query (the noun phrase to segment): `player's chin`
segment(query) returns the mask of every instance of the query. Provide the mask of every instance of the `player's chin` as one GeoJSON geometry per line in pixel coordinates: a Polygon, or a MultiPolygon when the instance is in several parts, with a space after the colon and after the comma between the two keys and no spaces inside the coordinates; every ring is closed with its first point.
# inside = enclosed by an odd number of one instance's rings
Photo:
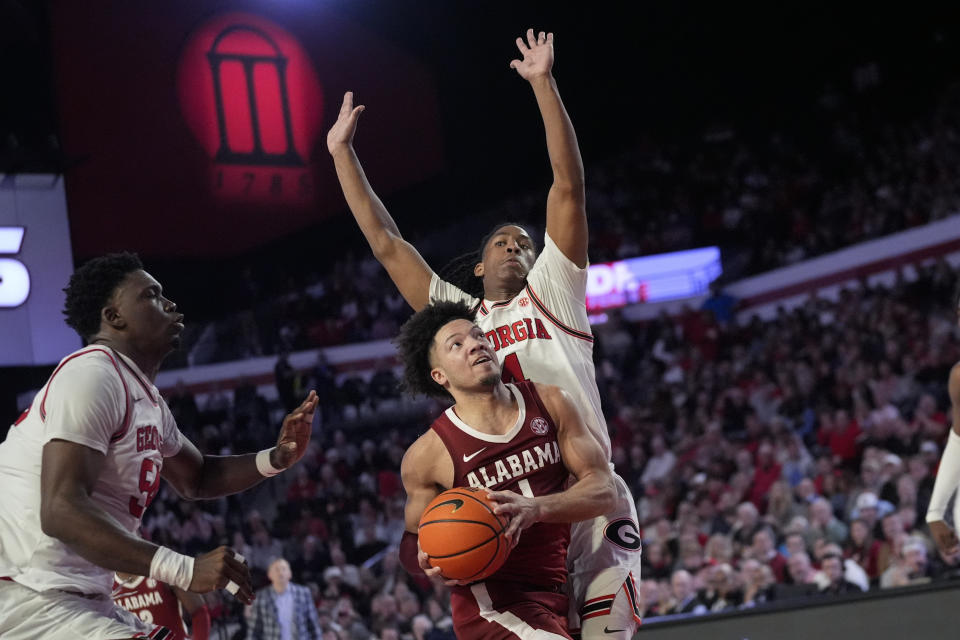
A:
{"type": "Polygon", "coordinates": [[[483,375],[480,379],[480,383],[485,386],[494,386],[500,381],[501,377],[499,372],[493,371],[483,375]]]}

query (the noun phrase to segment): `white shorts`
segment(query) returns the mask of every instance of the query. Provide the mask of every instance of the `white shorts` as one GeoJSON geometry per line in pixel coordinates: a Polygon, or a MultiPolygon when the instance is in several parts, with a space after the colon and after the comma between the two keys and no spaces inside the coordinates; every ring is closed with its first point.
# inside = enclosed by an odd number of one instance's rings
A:
{"type": "Polygon", "coordinates": [[[168,629],[143,622],[134,614],[118,607],[106,596],[83,596],[56,590],[40,592],[7,580],[0,580],[0,637],[4,640],[75,640],[80,637],[86,640],[124,640],[132,638],[148,638],[152,640],[162,640],[172,635],[168,629]]]}
{"type": "Polygon", "coordinates": [[[640,580],[641,550],[641,537],[637,520],[636,509],[630,490],[620,476],[613,473],[618,496],[614,508],[609,514],[572,525],[567,565],[569,575],[570,611],[568,617],[571,634],[585,639],[596,638],[630,640],[641,621],[641,609],[637,600],[636,581],[640,580]]]}

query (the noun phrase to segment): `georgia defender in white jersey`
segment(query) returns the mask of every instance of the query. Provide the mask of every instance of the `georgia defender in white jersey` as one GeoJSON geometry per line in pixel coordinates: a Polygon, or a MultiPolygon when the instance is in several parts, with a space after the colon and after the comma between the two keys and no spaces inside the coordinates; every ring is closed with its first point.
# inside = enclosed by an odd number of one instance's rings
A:
{"type": "MultiPolygon", "coordinates": [[[[573,127],[560,99],[551,71],[554,57],[553,34],[530,31],[516,42],[523,58],[509,63],[532,87],[543,119],[553,179],[547,200],[545,249],[538,259],[533,241],[522,227],[513,224],[499,225],[481,243],[478,253],[460,262],[468,277],[448,277],[455,285],[438,278],[414,247],[403,239],[396,224],[367,181],[353,147],[353,139],[362,105],[354,107],[352,93],[346,93],[337,122],[328,133],[327,142],[345,198],[364,236],[407,302],[418,312],[432,299],[473,301],[477,306],[477,321],[501,354],[505,379],[525,378],[562,387],[577,399],[588,426],[610,456],[609,437],[601,410],[592,360],[592,338],[585,310],[587,231],[583,167],[573,127]]],[[[640,538],[632,496],[622,479],[615,475],[619,493],[616,508],[607,516],[575,525],[568,555],[572,591],[571,632],[579,630],[584,638],[630,638],[639,620],[634,581],[640,569],[640,538]]]]}
{"type": "Polygon", "coordinates": [[[192,559],[136,536],[143,514],[158,490],[161,475],[186,499],[212,498],[239,492],[295,463],[306,449],[316,397],[313,392],[300,408],[285,419],[277,448],[242,456],[204,456],[183,436],[153,382],[163,358],[178,344],[184,318],[133,254],[112,254],[88,262],[75,273],[66,291],[66,320],[90,345],[65,358],[0,445],[0,607],[0,636],[5,640],[87,638],[93,640],[138,637],[165,638],[167,630],[147,624],[113,604],[110,597],[115,570],[149,577],[198,593],[230,586],[242,602],[252,602],[253,593],[246,564],[226,546],[192,559]]]}

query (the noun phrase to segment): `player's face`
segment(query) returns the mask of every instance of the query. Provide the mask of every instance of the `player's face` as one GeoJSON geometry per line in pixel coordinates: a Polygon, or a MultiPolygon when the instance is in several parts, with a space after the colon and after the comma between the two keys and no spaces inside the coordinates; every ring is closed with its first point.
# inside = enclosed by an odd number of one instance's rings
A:
{"type": "Polygon", "coordinates": [[[511,225],[500,228],[488,241],[483,251],[482,262],[475,268],[475,274],[485,278],[492,278],[494,282],[512,283],[517,281],[522,282],[530,271],[536,258],[534,244],[525,230],[520,227],[511,225]]]}
{"type": "Polygon", "coordinates": [[[160,283],[144,270],[137,270],[127,275],[115,292],[112,304],[122,323],[123,331],[136,346],[147,352],[159,352],[166,353],[179,346],[180,335],[184,328],[183,315],[177,311],[175,303],[164,297],[160,283]]]}
{"type": "Polygon", "coordinates": [[[493,386],[500,379],[501,371],[494,349],[478,326],[465,319],[457,319],[446,324],[435,335],[431,353],[433,368],[430,374],[437,383],[448,388],[452,393],[458,390],[493,386]]]}

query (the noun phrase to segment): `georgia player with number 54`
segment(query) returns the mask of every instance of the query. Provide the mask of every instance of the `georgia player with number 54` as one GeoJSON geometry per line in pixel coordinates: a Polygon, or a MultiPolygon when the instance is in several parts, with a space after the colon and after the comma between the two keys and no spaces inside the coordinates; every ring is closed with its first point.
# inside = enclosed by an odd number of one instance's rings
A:
{"type": "Polygon", "coordinates": [[[232,456],[204,456],[180,431],[154,383],[162,360],[179,345],[184,317],[133,253],[112,254],[91,260],[75,272],[66,288],[65,320],[88,345],[64,358],[0,446],[0,633],[4,640],[84,638],[90,640],[147,637],[158,640],[169,636],[169,630],[139,621],[137,616],[116,606],[110,598],[115,571],[145,576],[200,594],[224,587],[246,604],[254,599],[249,573],[243,558],[225,546],[193,558],[143,540],[136,534],[144,512],[158,491],[161,476],[185,499],[210,499],[240,492],[295,464],[305,453],[317,400],[314,391],[283,423],[276,447],[252,454],[232,456]]]}

